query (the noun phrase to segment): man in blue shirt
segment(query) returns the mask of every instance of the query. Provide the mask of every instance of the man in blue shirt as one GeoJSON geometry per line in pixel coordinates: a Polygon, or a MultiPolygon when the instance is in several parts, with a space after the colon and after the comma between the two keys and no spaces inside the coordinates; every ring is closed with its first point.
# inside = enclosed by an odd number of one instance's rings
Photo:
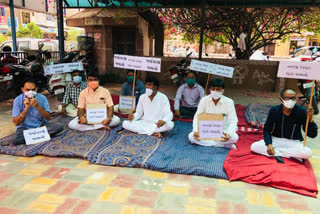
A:
{"type": "Polygon", "coordinates": [[[48,130],[48,134],[49,133],[51,137],[60,132],[64,129],[63,125],[55,124],[48,122],[51,118],[50,110],[48,100],[44,95],[36,93],[37,88],[35,82],[32,80],[26,80],[23,88],[21,88],[23,93],[16,97],[13,104],[13,108],[12,112],[13,122],[17,127],[17,130],[14,136],[13,144],[17,145],[21,144],[25,144],[25,138],[24,140],[23,130],[41,127],[42,126],[46,126],[48,130]]]}
{"type": "MultiPolygon", "coordinates": [[[[128,70],[127,74],[128,78],[128,81],[123,84],[121,91],[121,96],[132,96],[133,83],[134,77],[134,71],[132,70],[128,70]]],[[[145,93],[146,89],[144,83],[136,78],[135,87],[135,91],[134,95],[136,99],[136,106],[137,104],[139,99],[141,95],[145,93]]],[[[119,106],[115,106],[115,111],[118,112],[119,112],[119,106]]]]}

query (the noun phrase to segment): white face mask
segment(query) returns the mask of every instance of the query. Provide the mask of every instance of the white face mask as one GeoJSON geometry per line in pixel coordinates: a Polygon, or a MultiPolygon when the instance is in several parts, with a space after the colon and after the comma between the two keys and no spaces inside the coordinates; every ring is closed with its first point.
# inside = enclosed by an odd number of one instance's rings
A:
{"type": "Polygon", "coordinates": [[[285,107],[289,109],[291,109],[295,106],[296,102],[297,101],[289,100],[282,100],[285,107]]]}
{"type": "Polygon", "coordinates": [[[148,88],[146,88],[146,92],[144,92],[148,95],[146,96],[151,96],[153,92],[154,91],[148,88]]]}
{"type": "Polygon", "coordinates": [[[31,90],[29,91],[24,92],[25,96],[29,98],[34,98],[37,92],[31,90]]]}
{"type": "Polygon", "coordinates": [[[215,100],[216,100],[220,99],[222,94],[223,94],[223,90],[222,92],[212,91],[211,92],[210,96],[215,100]]]}

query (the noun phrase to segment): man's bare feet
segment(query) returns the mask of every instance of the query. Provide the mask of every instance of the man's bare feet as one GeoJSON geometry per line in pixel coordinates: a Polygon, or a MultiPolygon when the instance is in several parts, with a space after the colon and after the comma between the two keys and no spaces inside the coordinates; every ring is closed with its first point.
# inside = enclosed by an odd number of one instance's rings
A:
{"type": "Polygon", "coordinates": [[[103,127],[98,129],[99,130],[111,130],[111,128],[106,126],[103,127]]]}
{"type": "Polygon", "coordinates": [[[161,133],[154,133],[151,135],[159,138],[162,138],[163,137],[161,133]]]}

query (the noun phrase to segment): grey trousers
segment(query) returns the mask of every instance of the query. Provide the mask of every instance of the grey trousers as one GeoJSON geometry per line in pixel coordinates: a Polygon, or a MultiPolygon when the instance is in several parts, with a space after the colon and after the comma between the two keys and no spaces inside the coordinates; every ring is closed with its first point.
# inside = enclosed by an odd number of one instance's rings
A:
{"type": "MultiPolygon", "coordinates": [[[[59,124],[52,123],[50,122],[46,122],[48,123],[44,123],[40,126],[46,126],[50,137],[52,137],[59,133],[59,132],[63,131],[64,127],[63,125],[59,124]]],[[[27,130],[27,128],[18,128],[15,134],[14,135],[14,139],[13,144],[16,145],[25,144],[25,138],[24,140],[23,130],[27,130]]]]}

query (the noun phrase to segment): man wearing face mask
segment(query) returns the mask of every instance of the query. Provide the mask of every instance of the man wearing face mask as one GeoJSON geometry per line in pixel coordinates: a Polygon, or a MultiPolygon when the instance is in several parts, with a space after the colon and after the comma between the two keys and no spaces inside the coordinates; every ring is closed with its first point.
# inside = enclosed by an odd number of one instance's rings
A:
{"type": "Polygon", "coordinates": [[[17,145],[21,144],[25,144],[25,138],[24,140],[23,130],[31,129],[34,128],[38,128],[42,126],[46,126],[49,134],[52,137],[64,129],[63,125],[48,122],[51,118],[50,110],[49,105],[47,98],[43,95],[36,92],[37,90],[35,82],[32,80],[26,80],[23,87],[21,89],[23,93],[16,97],[13,104],[12,116],[13,118],[13,123],[17,126],[17,130],[14,136],[13,144],[17,145]]]}
{"type": "Polygon", "coordinates": [[[74,70],[71,74],[73,82],[72,84],[67,87],[62,102],[62,106],[58,107],[61,108],[61,113],[62,117],[67,115],[72,117],[76,117],[77,115],[78,110],[77,109],[79,96],[81,91],[88,87],[88,85],[86,81],[82,81],[81,73],[82,72],[78,70],[74,70]]]}
{"type": "MultiPolygon", "coordinates": [[[[128,70],[127,74],[128,78],[128,81],[123,84],[121,91],[121,95],[124,96],[132,96],[133,83],[134,79],[134,71],[132,70],[128,70]]],[[[145,93],[146,89],[144,83],[136,78],[135,85],[135,91],[134,95],[136,99],[136,105],[141,95],[145,93]]],[[[115,109],[115,112],[119,112],[119,105],[116,105],[114,109],[115,109]]]]}
{"type": "Polygon", "coordinates": [[[236,149],[235,143],[238,141],[238,135],[236,134],[238,118],[237,117],[233,100],[227,97],[222,95],[224,91],[224,83],[221,79],[215,78],[217,79],[212,80],[210,88],[211,93],[201,99],[196,113],[194,117],[193,124],[193,131],[189,135],[189,139],[191,143],[200,145],[205,146],[209,146],[222,147],[236,149]],[[223,132],[224,136],[222,136],[223,140],[219,141],[207,140],[199,140],[200,137],[198,127],[198,114],[202,114],[200,113],[222,114],[224,119],[223,126],[223,132]]]}
{"type": "Polygon", "coordinates": [[[174,103],[175,115],[177,117],[188,118],[193,118],[193,117],[197,110],[197,107],[201,98],[204,96],[204,90],[202,86],[196,83],[196,76],[194,72],[190,71],[187,75],[187,79],[185,84],[181,85],[178,89],[175,99],[174,103]],[[182,105],[180,107],[180,101],[182,101],[182,105]]]}
{"type": "Polygon", "coordinates": [[[314,138],[317,136],[317,130],[318,128],[316,124],[313,120],[313,109],[311,108],[307,110],[303,107],[296,104],[296,92],[292,89],[284,89],[280,94],[281,105],[274,106],[270,109],[267,120],[264,126],[263,135],[264,133],[264,139],[254,143],[251,146],[251,151],[270,157],[276,157],[278,162],[284,162],[281,157],[294,158],[300,160],[310,158],[312,155],[312,151],[308,147],[304,147],[302,143],[298,142],[304,140],[300,129],[306,130],[305,129],[308,114],[310,118],[307,136],[314,138]]]}
{"type": "Polygon", "coordinates": [[[129,121],[123,121],[123,128],[136,133],[141,134],[152,135],[158,137],[162,137],[161,133],[172,130],[175,124],[172,121],[173,115],[170,109],[170,104],[168,99],[166,95],[158,91],[159,87],[159,81],[154,77],[146,77],[146,93],[141,96],[138,103],[135,113],[128,116],[129,121]]]}
{"type": "Polygon", "coordinates": [[[109,127],[113,127],[119,125],[121,119],[113,114],[113,103],[110,91],[100,86],[99,85],[99,81],[97,72],[90,72],[87,76],[88,87],[80,92],[78,103],[78,117],[76,117],[71,121],[69,123],[69,128],[81,131],[93,130],[98,129],[109,129],[109,127]],[[107,119],[103,120],[101,124],[97,124],[93,125],[87,124],[86,113],[86,108],[88,104],[106,104],[107,110],[107,119]]]}

